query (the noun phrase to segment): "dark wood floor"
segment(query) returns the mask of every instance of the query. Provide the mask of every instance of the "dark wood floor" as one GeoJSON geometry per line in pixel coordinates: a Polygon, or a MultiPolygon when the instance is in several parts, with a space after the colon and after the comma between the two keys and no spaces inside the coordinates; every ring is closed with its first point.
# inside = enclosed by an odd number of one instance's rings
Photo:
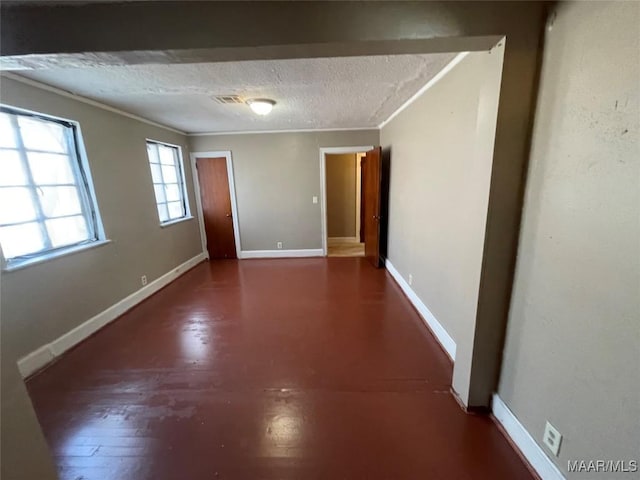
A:
{"type": "Polygon", "coordinates": [[[489,418],[464,414],[449,392],[452,366],[398,287],[384,270],[374,270],[360,258],[224,261],[200,265],[86,341],[43,372],[28,381],[28,387],[63,480],[336,479],[530,479],[532,475],[489,418]]]}

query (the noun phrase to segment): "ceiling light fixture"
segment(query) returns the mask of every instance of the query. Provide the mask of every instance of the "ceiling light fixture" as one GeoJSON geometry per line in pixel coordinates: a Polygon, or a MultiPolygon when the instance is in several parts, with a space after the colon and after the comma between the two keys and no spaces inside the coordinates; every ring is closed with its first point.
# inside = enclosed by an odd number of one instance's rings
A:
{"type": "Polygon", "coordinates": [[[269,114],[273,108],[276,102],[272,100],[268,99],[250,99],[246,102],[255,113],[263,116],[269,114]]]}

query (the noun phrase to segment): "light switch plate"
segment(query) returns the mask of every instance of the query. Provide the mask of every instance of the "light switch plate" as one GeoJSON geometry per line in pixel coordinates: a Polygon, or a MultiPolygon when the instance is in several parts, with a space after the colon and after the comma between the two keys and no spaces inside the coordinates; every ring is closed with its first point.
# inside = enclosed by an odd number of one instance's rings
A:
{"type": "Polygon", "coordinates": [[[317,196],[313,196],[312,199],[313,204],[317,204],[318,202],[318,198],[317,196]]]}

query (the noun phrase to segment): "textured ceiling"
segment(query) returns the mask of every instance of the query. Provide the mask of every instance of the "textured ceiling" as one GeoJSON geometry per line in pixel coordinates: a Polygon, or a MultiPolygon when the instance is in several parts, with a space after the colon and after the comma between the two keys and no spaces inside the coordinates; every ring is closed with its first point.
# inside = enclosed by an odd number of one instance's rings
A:
{"type": "Polygon", "coordinates": [[[78,68],[58,68],[18,72],[22,76],[54,86],[189,133],[243,131],[377,127],[453,59],[456,54],[429,54],[305,59],[162,65],[97,66],[78,68]],[[277,102],[273,112],[265,117],[256,116],[245,104],[227,105],[217,103],[212,97],[231,94],[239,95],[244,98],[261,97],[271,98],[277,102]]]}

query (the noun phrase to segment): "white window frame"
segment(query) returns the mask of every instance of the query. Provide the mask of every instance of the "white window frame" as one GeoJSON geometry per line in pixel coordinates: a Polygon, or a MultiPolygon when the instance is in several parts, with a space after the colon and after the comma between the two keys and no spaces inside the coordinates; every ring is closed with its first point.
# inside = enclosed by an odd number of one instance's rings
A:
{"type": "MultiPolygon", "coordinates": [[[[160,227],[165,227],[193,219],[190,208],[184,165],[182,149],[180,145],[168,143],[150,138],[145,138],[145,151],[147,154],[147,161],[152,184],[156,209],[156,213],[158,216],[160,227]],[[179,185],[183,201],[184,211],[185,212],[183,216],[165,221],[161,221],[158,209],[159,203],[169,203],[167,202],[159,202],[155,194],[154,182],[151,167],[151,160],[148,154],[148,144],[156,144],[176,149],[177,153],[178,163],[177,169],[179,174],[178,185],[179,185]]],[[[165,185],[164,181],[162,184],[165,185]]]]}
{"type": "MultiPolygon", "coordinates": [[[[70,254],[103,245],[110,242],[106,238],[99,210],[80,126],[76,121],[24,109],[10,105],[0,104],[0,111],[10,114],[25,116],[59,124],[69,128],[71,132],[68,138],[72,168],[79,195],[82,215],[86,220],[90,230],[90,238],[76,243],[59,247],[51,247],[49,235],[44,226],[45,217],[41,210],[39,201],[33,203],[37,213],[37,218],[32,222],[37,222],[44,231],[45,246],[49,247],[39,251],[10,258],[6,258],[0,244],[0,263],[4,271],[12,271],[70,254]]],[[[28,162],[26,158],[26,152],[21,135],[15,131],[16,126],[14,123],[14,132],[17,142],[17,149],[22,163],[28,162]]],[[[26,164],[26,171],[30,180],[27,187],[35,191],[37,187],[31,176],[30,168],[26,164]]]]}

